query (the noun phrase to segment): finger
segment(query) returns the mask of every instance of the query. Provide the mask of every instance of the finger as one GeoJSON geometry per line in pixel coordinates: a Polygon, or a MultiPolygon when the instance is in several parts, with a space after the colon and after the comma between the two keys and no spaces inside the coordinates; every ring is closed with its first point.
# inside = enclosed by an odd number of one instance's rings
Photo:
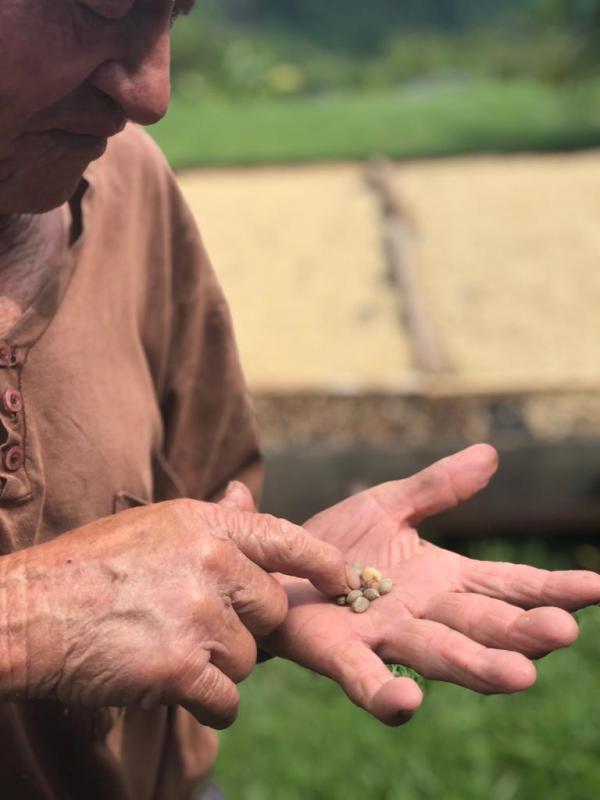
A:
{"type": "Polygon", "coordinates": [[[385,484],[372,490],[382,505],[393,508],[409,506],[413,511],[408,518],[411,523],[416,525],[425,518],[449,509],[470,498],[486,486],[497,469],[498,457],[495,448],[485,444],[478,444],[443,459],[413,476],[403,480],[385,484]]]}
{"type": "Polygon", "coordinates": [[[466,636],[434,621],[411,619],[402,622],[393,637],[389,638],[378,653],[385,660],[406,664],[428,678],[455,683],[485,694],[498,693],[510,693],[527,689],[536,681],[535,666],[522,654],[505,650],[487,648],[473,641],[466,636]]]}
{"type": "Polygon", "coordinates": [[[210,661],[216,667],[234,683],[239,683],[249,676],[256,664],[257,654],[257,647],[255,639],[232,609],[225,617],[219,630],[219,640],[212,643],[210,661]]]}
{"type": "Polygon", "coordinates": [[[480,595],[451,592],[434,597],[425,609],[425,617],[464,634],[469,638],[487,647],[517,651],[531,658],[538,658],[556,649],[569,646],[576,640],[578,633],[577,623],[569,613],[561,609],[545,607],[527,611],[505,602],[480,595]]]}
{"type": "Polygon", "coordinates": [[[195,678],[179,686],[180,696],[178,703],[187,709],[201,723],[215,729],[222,729],[231,725],[237,717],[239,706],[239,694],[235,684],[216,667],[209,662],[195,678]]]}
{"type": "Polygon", "coordinates": [[[234,510],[252,512],[256,511],[256,508],[253,496],[249,489],[242,483],[238,481],[231,481],[228,485],[224,496],[219,502],[220,506],[234,510]]]}
{"type": "Polygon", "coordinates": [[[328,595],[333,596],[344,594],[360,585],[360,579],[354,570],[346,564],[340,551],[333,546],[314,537],[304,529],[285,520],[266,515],[231,511],[223,509],[221,523],[242,552],[253,562],[268,572],[279,572],[290,576],[306,578],[319,590],[328,595]]]}
{"type": "Polygon", "coordinates": [[[223,591],[244,627],[255,636],[266,636],[282,624],[287,614],[288,606],[287,594],[278,581],[249,559],[235,547],[235,552],[229,562],[230,566],[223,576],[226,582],[223,587],[223,591]]]}
{"type": "Polygon", "coordinates": [[[572,611],[590,605],[600,603],[600,575],[594,572],[574,570],[554,572],[524,565],[479,561],[463,558],[461,562],[462,587],[465,591],[488,595],[527,608],[542,606],[554,606],[572,611]]]}
{"type": "Polygon", "coordinates": [[[423,699],[422,691],[414,681],[408,678],[394,678],[383,662],[371,649],[361,642],[353,640],[339,645],[330,652],[328,675],[340,685],[352,701],[385,724],[391,726],[399,726],[409,721],[421,704],[423,699]]]}

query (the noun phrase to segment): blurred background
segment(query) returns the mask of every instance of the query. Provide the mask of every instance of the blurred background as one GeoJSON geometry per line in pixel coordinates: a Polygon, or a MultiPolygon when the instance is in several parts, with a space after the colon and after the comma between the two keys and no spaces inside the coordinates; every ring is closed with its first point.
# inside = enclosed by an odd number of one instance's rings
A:
{"type": "MultiPolygon", "coordinates": [[[[471,442],[490,441],[501,451],[500,474],[478,499],[423,526],[423,535],[472,556],[533,563],[539,566],[600,568],[600,88],[600,0],[204,0],[174,27],[172,111],[152,132],[179,175],[232,308],[244,368],[254,397],[269,469],[263,509],[298,521],[362,487],[405,475],[471,442]]],[[[262,665],[242,688],[241,720],[223,736],[218,776],[229,799],[402,800],[589,800],[600,796],[600,618],[595,608],[578,616],[584,632],[577,646],[540,663],[538,684],[523,697],[485,698],[442,684],[428,685],[425,707],[406,729],[386,730],[356,710],[330,682],[281,662],[262,665]]]]}

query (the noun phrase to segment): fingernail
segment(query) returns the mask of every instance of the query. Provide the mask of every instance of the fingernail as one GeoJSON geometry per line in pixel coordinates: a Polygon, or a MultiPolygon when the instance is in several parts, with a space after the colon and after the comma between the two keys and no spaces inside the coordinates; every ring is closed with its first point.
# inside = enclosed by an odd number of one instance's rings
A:
{"type": "Polygon", "coordinates": [[[356,589],[360,588],[361,583],[360,578],[355,569],[349,565],[346,565],[345,572],[346,570],[346,578],[348,586],[352,589],[356,589]]]}

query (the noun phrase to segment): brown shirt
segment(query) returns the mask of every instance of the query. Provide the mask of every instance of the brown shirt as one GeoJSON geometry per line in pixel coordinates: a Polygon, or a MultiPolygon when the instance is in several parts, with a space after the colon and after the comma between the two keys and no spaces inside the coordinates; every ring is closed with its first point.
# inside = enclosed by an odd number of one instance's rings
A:
{"type": "MultiPolygon", "coordinates": [[[[87,189],[81,203],[82,234],[29,308],[0,343],[0,547],[3,554],[34,545],[89,522],[137,504],[186,496],[204,499],[215,497],[234,476],[258,489],[260,467],[254,425],[238,361],[228,311],[191,216],[159,151],[142,131],[132,126],[113,140],[105,156],[86,172],[87,189]]],[[[0,704],[0,796],[17,800],[180,800],[209,769],[216,753],[214,734],[196,723],[183,709],[163,708],[156,711],[72,708],[50,700],[0,704]]]]}

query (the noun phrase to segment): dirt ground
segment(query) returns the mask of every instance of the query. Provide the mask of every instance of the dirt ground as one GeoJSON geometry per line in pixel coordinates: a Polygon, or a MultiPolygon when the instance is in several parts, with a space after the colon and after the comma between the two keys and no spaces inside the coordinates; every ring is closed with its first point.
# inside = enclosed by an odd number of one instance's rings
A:
{"type": "MultiPolygon", "coordinates": [[[[422,290],[430,315],[453,369],[460,375],[529,381],[600,378],[600,151],[579,154],[460,158],[399,164],[394,167],[395,184],[418,223],[417,255],[422,290]]],[[[378,204],[364,180],[364,165],[346,165],[240,170],[205,170],[181,175],[181,186],[191,204],[232,308],[243,362],[252,389],[285,392],[322,390],[340,392],[401,390],[411,375],[411,350],[402,325],[397,294],[388,281],[378,204]]]]}

